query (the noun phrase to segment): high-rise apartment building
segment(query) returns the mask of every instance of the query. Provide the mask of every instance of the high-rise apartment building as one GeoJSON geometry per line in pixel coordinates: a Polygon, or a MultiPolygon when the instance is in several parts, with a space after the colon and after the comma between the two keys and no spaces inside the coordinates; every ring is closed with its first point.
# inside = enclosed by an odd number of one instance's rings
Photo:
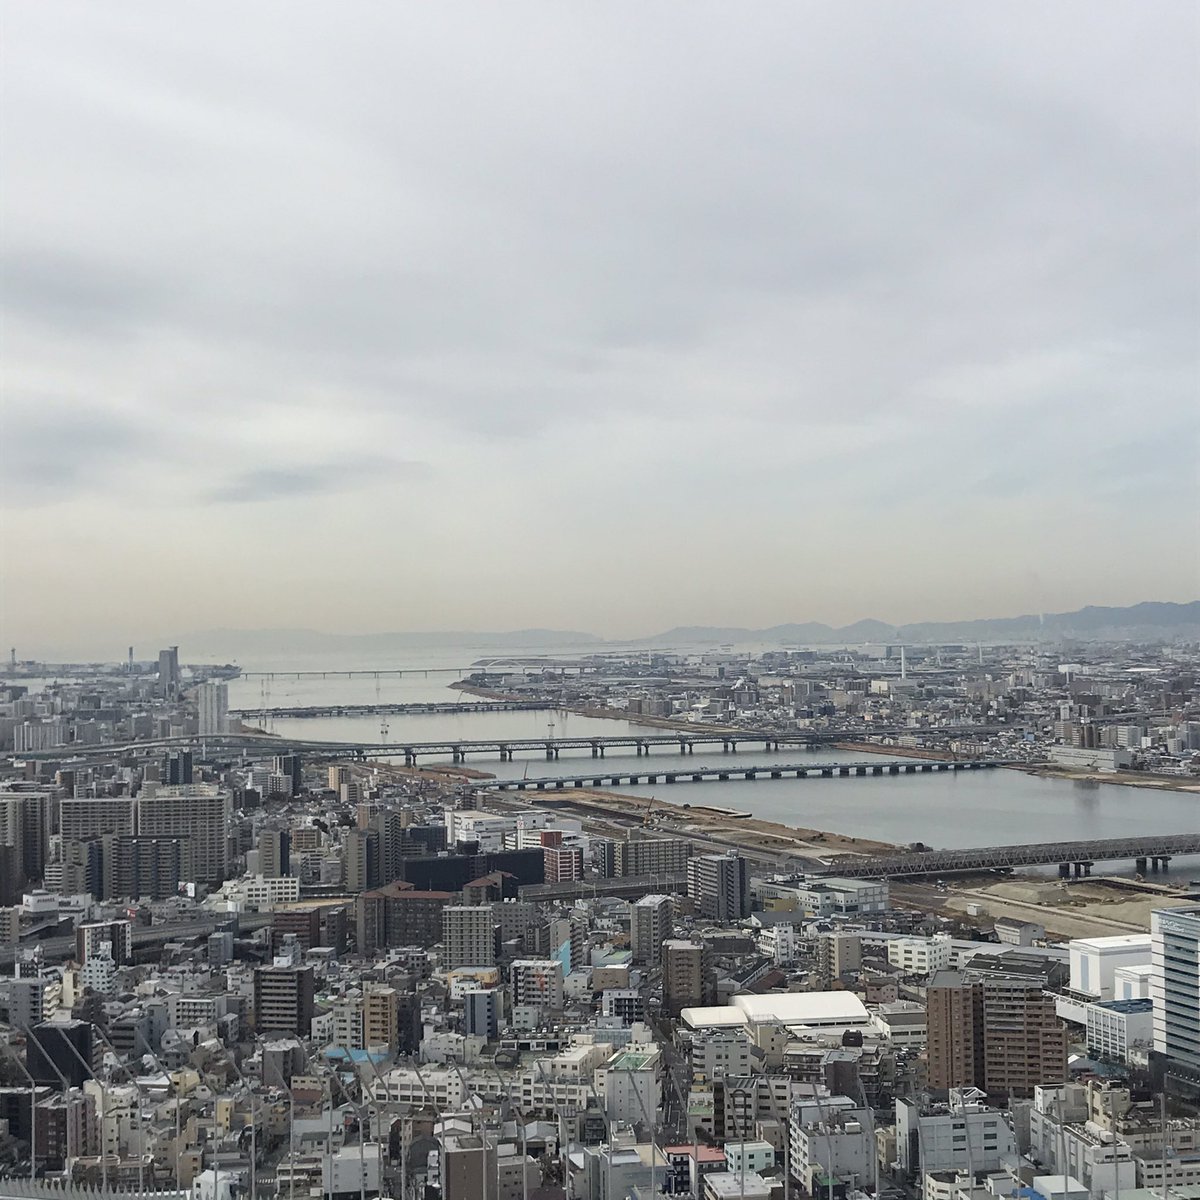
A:
{"type": "Polygon", "coordinates": [[[23,880],[28,883],[43,879],[47,858],[50,832],[50,818],[52,799],[49,793],[39,792],[0,792],[0,845],[13,847],[16,851],[23,880]]]}
{"type": "Polygon", "coordinates": [[[633,961],[638,964],[654,966],[660,964],[662,943],[671,936],[673,923],[673,903],[670,896],[657,894],[642,897],[630,906],[630,930],[633,961]]]}
{"type": "Polygon", "coordinates": [[[128,797],[113,798],[79,799],[63,799],[60,803],[60,832],[64,841],[76,840],[83,841],[106,834],[131,835],[135,832],[134,823],[134,801],[128,797]]]}
{"type": "Polygon", "coordinates": [[[583,850],[577,846],[553,845],[544,847],[543,851],[545,879],[545,883],[555,883],[575,881],[583,879],[583,850]]]}
{"type": "Polygon", "coordinates": [[[256,1033],[290,1033],[305,1037],[309,1034],[313,1015],[314,983],[314,968],[275,964],[257,968],[254,975],[254,1021],[256,1033]]]}
{"type": "Polygon", "coordinates": [[[229,874],[229,826],[232,801],[231,794],[212,784],[194,784],[159,788],[153,796],[138,796],[136,804],[138,837],[188,838],[190,848],[195,882],[213,885],[221,883],[229,874]]]}
{"type": "Polygon", "coordinates": [[[651,839],[624,841],[597,839],[596,844],[597,865],[601,874],[607,877],[633,877],[656,874],[682,874],[691,855],[692,843],[681,839],[651,839]]]}
{"type": "Polygon", "coordinates": [[[1193,1072],[1200,1071],[1200,905],[1189,905],[1181,908],[1153,911],[1151,921],[1152,950],[1151,997],[1153,1001],[1153,1049],[1171,1065],[1185,1068],[1193,1072]]]}
{"type": "Polygon", "coordinates": [[[196,689],[198,732],[201,737],[225,734],[229,732],[228,701],[228,685],[223,682],[208,681],[200,684],[196,689]]]}
{"type": "Polygon", "coordinates": [[[351,829],[346,832],[344,847],[344,862],[347,891],[358,893],[378,887],[381,882],[379,865],[380,861],[380,836],[375,830],[351,829]]]}
{"type": "Polygon", "coordinates": [[[564,991],[564,980],[562,964],[558,959],[537,960],[525,959],[514,961],[511,967],[510,980],[513,1007],[530,1006],[548,1010],[559,1010],[563,1007],[564,991]]]}
{"type": "Polygon", "coordinates": [[[944,969],[936,972],[930,979],[926,992],[928,1083],[934,1090],[982,1086],[983,1048],[982,1001],[980,988],[968,984],[959,971],[944,969]]]}
{"type": "Polygon", "coordinates": [[[372,984],[367,986],[363,996],[363,1038],[365,1048],[386,1046],[390,1052],[394,1052],[398,1044],[399,994],[396,989],[389,986],[372,984]]]}
{"type": "Polygon", "coordinates": [[[193,866],[191,838],[187,837],[161,837],[120,836],[103,839],[107,861],[103,868],[103,878],[110,881],[106,890],[111,897],[164,899],[178,894],[180,884],[192,881],[196,878],[193,866]]]}
{"type": "Polygon", "coordinates": [[[706,1001],[708,992],[705,976],[705,952],[702,942],[683,939],[667,939],[662,943],[661,950],[663,969],[663,1002],[665,1014],[677,1017],[683,1008],[703,1005],[706,1001]]]}
{"type": "Polygon", "coordinates": [[[945,970],[935,973],[927,990],[928,1078],[931,1088],[975,1086],[990,1094],[1028,1099],[1038,1085],[1059,1083],[1067,1077],[1067,1031],[1057,1016],[1053,997],[1031,976],[990,972],[983,974],[945,970]]]}
{"type": "Polygon", "coordinates": [[[746,861],[737,855],[705,855],[687,859],[687,893],[699,915],[720,923],[732,923],[749,915],[749,877],[746,861]]]}
{"type": "Polygon", "coordinates": [[[494,915],[491,904],[478,906],[448,906],[443,911],[443,957],[447,968],[470,966],[490,966],[496,962],[496,940],[494,915]]]}

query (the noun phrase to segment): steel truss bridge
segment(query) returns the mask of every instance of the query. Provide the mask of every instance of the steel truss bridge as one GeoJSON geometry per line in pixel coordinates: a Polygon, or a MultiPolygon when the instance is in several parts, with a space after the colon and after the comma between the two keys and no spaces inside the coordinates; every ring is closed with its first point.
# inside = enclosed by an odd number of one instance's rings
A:
{"type": "Polygon", "coordinates": [[[833,778],[950,772],[996,768],[1009,764],[1007,759],[948,760],[928,761],[906,759],[897,761],[877,759],[868,761],[789,763],[761,765],[705,767],[596,773],[567,777],[488,779],[477,781],[474,786],[491,791],[537,791],[608,787],[628,785],[739,779],[743,780],[820,777],[833,778]]]}
{"type": "Polygon", "coordinates": [[[919,851],[887,856],[842,855],[829,860],[825,874],[861,878],[898,877],[1040,865],[1059,865],[1061,875],[1066,876],[1074,864],[1076,875],[1087,874],[1097,861],[1134,860],[1142,873],[1149,862],[1157,870],[1160,863],[1165,867],[1171,856],[1200,853],[1200,832],[1187,834],[1154,835],[1120,838],[931,851],[919,851]]]}

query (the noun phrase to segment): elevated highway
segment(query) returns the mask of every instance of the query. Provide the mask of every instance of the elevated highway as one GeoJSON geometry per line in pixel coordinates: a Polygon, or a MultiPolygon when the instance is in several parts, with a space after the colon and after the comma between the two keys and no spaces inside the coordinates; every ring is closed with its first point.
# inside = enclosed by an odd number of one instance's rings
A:
{"type": "Polygon", "coordinates": [[[1089,874],[1092,865],[1099,861],[1132,860],[1140,871],[1164,869],[1172,856],[1200,853],[1200,832],[1186,834],[1158,835],[946,850],[917,851],[887,856],[841,855],[830,860],[823,874],[865,878],[881,878],[940,874],[1041,865],[1057,865],[1061,876],[1089,874]]]}

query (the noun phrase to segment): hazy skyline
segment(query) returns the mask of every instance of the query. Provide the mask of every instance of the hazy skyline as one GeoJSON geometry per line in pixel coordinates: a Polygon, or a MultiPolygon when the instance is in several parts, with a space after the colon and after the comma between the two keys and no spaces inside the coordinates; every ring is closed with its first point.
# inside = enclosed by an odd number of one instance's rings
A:
{"type": "Polygon", "coordinates": [[[169,630],[300,626],[339,632],[550,627],[638,637],[679,624],[956,620],[1200,595],[1200,286],[1197,10],[1186,3],[641,5],[109,5],[4,3],[0,101],[0,296],[3,302],[3,646],[123,644],[169,630]]]}

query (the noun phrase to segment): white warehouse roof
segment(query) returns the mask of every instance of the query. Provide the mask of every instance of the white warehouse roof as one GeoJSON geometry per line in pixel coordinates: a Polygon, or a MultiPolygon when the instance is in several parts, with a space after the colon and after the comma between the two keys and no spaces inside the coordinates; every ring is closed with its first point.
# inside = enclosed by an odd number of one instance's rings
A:
{"type": "Polygon", "coordinates": [[[853,993],[846,991],[746,994],[735,996],[730,1005],[684,1008],[681,1019],[691,1028],[714,1028],[775,1023],[812,1028],[838,1028],[867,1026],[871,1021],[864,1003],[853,993]]]}
{"type": "Polygon", "coordinates": [[[749,1024],[775,1022],[787,1025],[834,1026],[869,1024],[869,1012],[859,997],[849,991],[827,991],[823,992],[798,992],[738,995],[733,998],[732,1005],[745,1013],[749,1024]]]}

